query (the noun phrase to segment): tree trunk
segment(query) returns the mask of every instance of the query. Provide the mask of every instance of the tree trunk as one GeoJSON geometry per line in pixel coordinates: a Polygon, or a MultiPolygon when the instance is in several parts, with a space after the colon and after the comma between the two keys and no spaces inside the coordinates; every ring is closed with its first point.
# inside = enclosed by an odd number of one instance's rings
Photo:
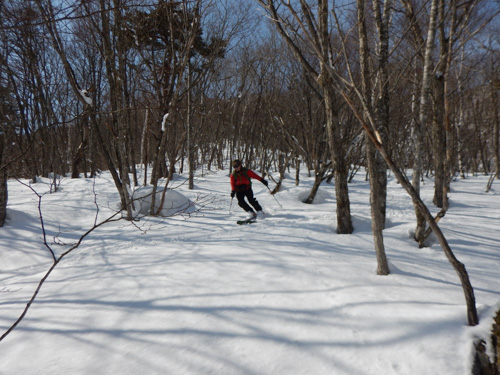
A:
{"type": "Polygon", "coordinates": [[[448,208],[448,194],[451,177],[449,169],[450,162],[449,157],[449,147],[447,144],[447,135],[450,131],[449,106],[447,96],[448,76],[449,68],[451,64],[454,34],[456,21],[456,0],[451,0],[451,20],[449,30],[449,37],[446,36],[445,13],[445,0],[440,0],[438,12],[439,22],[440,57],[434,78],[434,97],[433,140],[434,165],[435,173],[435,190],[433,203],[438,207],[443,208],[448,208]]]}
{"type": "Polygon", "coordinates": [[[141,137],[141,163],[143,166],[143,185],[146,186],[147,182],[149,158],[148,146],[149,128],[149,123],[148,119],[149,115],[149,108],[146,108],[145,112],[145,116],[142,134],[141,137]]]}
{"type": "Polygon", "coordinates": [[[341,140],[340,132],[335,122],[334,113],[333,88],[327,84],[323,88],[325,107],[327,128],[327,132],[334,172],[336,200],[337,226],[337,233],[342,234],[351,234],[353,231],[352,219],[350,209],[350,202],[348,190],[348,185],[349,169],[345,159],[344,149],[341,140]]]}
{"type": "Polygon", "coordinates": [[[298,186],[300,182],[300,169],[301,161],[299,157],[296,157],[295,164],[296,169],[295,180],[295,185],[298,186]]]}
{"type": "Polygon", "coordinates": [[[336,198],[337,220],[337,233],[342,234],[351,234],[353,229],[348,188],[349,169],[346,162],[345,151],[341,140],[342,138],[336,116],[335,94],[333,86],[333,80],[326,65],[329,60],[330,48],[330,37],[328,25],[328,0],[319,0],[318,18],[319,50],[321,54],[320,59],[320,76],[319,83],[322,89],[325,106],[326,121],[327,133],[334,172],[336,198]]]}
{"type": "Polygon", "coordinates": [[[0,132],[0,227],[4,226],[6,218],[7,206],[8,197],[7,178],[7,168],[4,162],[4,158],[5,150],[7,142],[7,138],[3,129],[0,132]]]}
{"type": "Polygon", "coordinates": [[[325,179],[325,175],[331,165],[331,163],[321,163],[321,165],[320,166],[316,168],[315,179],[313,186],[305,202],[304,203],[308,204],[312,204],[321,184],[325,179]]]}
{"type": "MultiPolygon", "coordinates": [[[[388,2],[385,3],[384,14],[381,13],[380,4],[376,1],[372,2],[379,36],[378,47],[378,69],[375,73],[370,73],[368,36],[365,19],[365,5],[364,0],[358,0],[358,28],[362,86],[361,92],[364,105],[366,118],[376,118],[374,126],[381,137],[387,139],[388,108],[389,95],[387,87],[388,78],[386,70],[388,55],[388,2]],[[370,77],[377,76],[378,80],[377,90],[372,95],[370,77]],[[376,103],[372,104],[373,97],[376,103]],[[375,112],[373,117],[370,112],[375,112]]],[[[367,141],[367,152],[368,171],[370,183],[370,198],[372,231],[377,261],[377,274],[387,276],[390,272],[387,260],[383,238],[383,229],[385,228],[387,179],[385,162],[372,143],[367,141]]]]}
{"type": "MultiPolygon", "coordinates": [[[[423,173],[424,141],[424,135],[427,123],[429,107],[428,104],[431,94],[432,56],[437,25],[437,17],[439,0],[432,0],[430,14],[429,26],[427,36],[424,59],[424,67],[422,79],[422,84],[420,98],[419,120],[415,125],[415,158],[413,171],[412,184],[416,194],[420,195],[420,182],[423,173]]],[[[415,204],[415,211],[417,223],[414,236],[420,247],[424,246],[426,226],[426,221],[424,216],[420,209],[415,204]]]]}
{"type": "Polygon", "coordinates": [[[496,180],[500,178],[500,122],[498,97],[498,91],[500,88],[500,80],[496,78],[491,84],[490,90],[492,102],[492,106],[494,113],[493,117],[494,125],[493,129],[494,159],[494,167],[496,180]]]}
{"type": "Polygon", "coordinates": [[[187,145],[188,167],[188,189],[193,191],[194,187],[194,182],[195,160],[195,155],[193,135],[192,118],[191,114],[194,109],[192,105],[192,101],[191,74],[191,65],[192,64],[188,63],[187,70],[187,120],[187,145]]]}
{"type": "Polygon", "coordinates": [[[446,136],[444,124],[444,76],[440,74],[435,74],[433,81],[434,100],[432,124],[432,141],[434,164],[434,175],[435,179],[434,184],[434,194],[433,203],[440,208],[444,207],[445,203],[444,192],[445,192],[446,174],[445,168],[446,162],[446,136]]]}
{"type": "Polygon", "coordinates": [[[385,161],[383,171],[380,170],[380,156],[378,152],[371,142],[367,142],[367,153],[368,169],[370,184],[371,224],[377,261],[377,275],[388,275],[390,272],[386,255],[383,237],[383,230],[385,227],[385,208],[387,179],[382,178],[386,176],[385,161]]]}

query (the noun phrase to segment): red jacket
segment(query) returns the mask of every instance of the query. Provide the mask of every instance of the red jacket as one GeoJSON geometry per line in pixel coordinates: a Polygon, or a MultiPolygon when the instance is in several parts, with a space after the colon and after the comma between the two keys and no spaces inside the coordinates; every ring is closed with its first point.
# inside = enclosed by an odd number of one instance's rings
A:
{"type": "Polygon", "coordinates": [[[261,177],[251,170],[242,167],[240,171],[238,172],[234,170],[230,177],[231,186],[231,190],[237,190],[242,191],[246,190],[251,187],[251,183],[250,178],[256,179],[262,182],[262,177],[261,177]]]}

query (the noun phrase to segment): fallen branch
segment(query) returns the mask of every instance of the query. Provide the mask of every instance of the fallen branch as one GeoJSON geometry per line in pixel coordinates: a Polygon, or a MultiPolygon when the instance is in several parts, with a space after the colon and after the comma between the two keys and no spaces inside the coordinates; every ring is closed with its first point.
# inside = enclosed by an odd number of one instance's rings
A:
{"type": "MultiPolygon", "coordinates": [[[[59,256],[56,256],[55,253],[51,247],[47,242],[46,238],[46,234],[43,217],[41,206],[43,196],[37,192],[30,186],[18,180],[22,184],[31,189],[38,197],[38,209],[43,235],[43,244],[49,251],[53,259],[53,263],[38,284],[36,289],[19,317],[0,337],[0,342],[11,333],[24,318],[35,300],[43,285],[53,271],[57,266],[66,256],[79,247],[84,239],[97,228],[109,222],[122,220],[121,219],[121,211],[116,212],[111,216],[99,223],[95,222],[93,226],[82,235],[77,242],[66,251],[59,256]],[[119,219],[114,219],[118,215],[120,215],[119,219]]],[[[97,217],[98,212],[96,214],[96,221],[97,217]]]]}

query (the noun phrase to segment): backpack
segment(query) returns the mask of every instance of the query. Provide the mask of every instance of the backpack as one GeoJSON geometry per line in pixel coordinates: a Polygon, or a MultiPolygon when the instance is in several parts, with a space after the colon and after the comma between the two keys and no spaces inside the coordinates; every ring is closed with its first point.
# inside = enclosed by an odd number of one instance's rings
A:
{"type": "Polygon", "coordinates": [[[238,189],[238,184],[236,183],[236,186],[238,190],[246,190],[251,187],[252,183],[251,179],[248,175],[248,169],[243,167],[242,166],[240,174],[238,174],[237,175],[236,170],[233,170],[232,174],[234,177],[236,182],[239,182],[238,181],[238,175],[242,175],[241,174],[246,177],[246,179],[250,182],[247,184],[240,184],[238,189]]]}

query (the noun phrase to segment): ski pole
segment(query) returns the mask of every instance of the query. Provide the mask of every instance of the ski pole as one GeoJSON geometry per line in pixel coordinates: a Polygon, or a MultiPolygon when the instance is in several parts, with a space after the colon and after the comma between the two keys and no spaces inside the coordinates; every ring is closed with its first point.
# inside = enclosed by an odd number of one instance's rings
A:
{"type": "Polygon", "coordinates": [[[229,209],[229,213],[231,213],[231,209],[233,200],[233,197],[231,197],[230,208],[229,209]]]}
{"type": "Polygon", "coordinates": [[[280,207],[283,208],[282,206],[277,199],[274,194],[272,194],[271,190],[268,185],[267,187],[270,193],[274,198],[280,207]]]}

